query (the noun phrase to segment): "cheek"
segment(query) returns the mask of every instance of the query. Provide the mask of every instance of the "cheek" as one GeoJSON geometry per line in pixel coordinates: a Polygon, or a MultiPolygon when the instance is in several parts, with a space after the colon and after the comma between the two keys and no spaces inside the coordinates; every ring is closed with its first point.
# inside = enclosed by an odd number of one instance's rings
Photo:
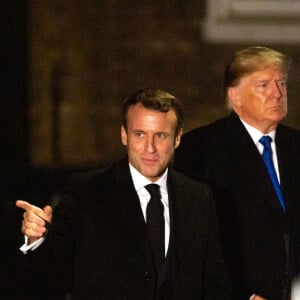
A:
{"type": "Polygon", "coordinates": [[[143,151],[144,147],[144,143],[143,141],[138,139],[132,138],[127,140],[128,144],[128,151],[135,152],[139,152],[143,151]]]}
{"type": "Polygon", "coordinates": [[[174,145],[173,143],[169,143],[160,148],[161,155],[162,154],[163,154],[167,157],[168,157],[172,156],[175,150],[174,145]]]}

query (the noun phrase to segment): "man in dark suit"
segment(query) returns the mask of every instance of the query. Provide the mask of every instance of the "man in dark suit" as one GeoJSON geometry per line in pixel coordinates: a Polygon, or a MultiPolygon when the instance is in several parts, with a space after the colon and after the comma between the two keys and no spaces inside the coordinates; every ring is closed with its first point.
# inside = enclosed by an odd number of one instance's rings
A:
{"type": "Polygon", "coordinates": [[[217,219],[210,189],[205,185],[192,180],[170,168],[175,149],[179,146],[182,133],[183,110],[181,104],[175,97],[163,90],[145,89],[139,91],[123,102],[121,136],[122,142],[127,148],[128,156],[102,173],[92,176],[83,187],[78,185],[72,187],[54,212],[52,223],[52,209],[48,206],[42,210],[23,201],[18,201],[17,205],[26,210],[22,228],[30,243],[37,242],[46,230],[45,223],[51,223],[44,241],[34,252],[44,251],[48,258],[57,255],[61,252],[60,243],[65,244],[68,240],[77,242],[72,299],[123,299],[134,300],[213,299],[217,300],[230,299],[229,284],[222,258],[218,235],[217,219]],[[153,188],[153,183],[159,194],[158,202],[153,202],[155,196],[148,192],[148,184],[153,188]],[[85,216],[79,219],[80,214],[85,216]]]}
{"type": "Polygon", "coordinates": [[[213,191],[219,217],[221,240],[224,258],[231,276],[234,300],[259,299],[277,300],[290,299],[290,281],[300,270],[300,155],[300,132],[296,130],[280,124],[287,114],[287,76],[289,61],[287,56],[275,50],[263,47],[251,47],[236,52],[226,68],[224,84],[229,107],[233,110],[229,116],[202,127],[193,130],[183,136],[181,146],[176,153],[175,167],[194,178],[209,184],[213,191]],[[269,135],[273,139],[271,144],[276,176],[272,179],[277,182],[276,188],[280,194],[277,195],[263,158],[265,154],[264,147],[259,140],[265,135],[269,135]]]}

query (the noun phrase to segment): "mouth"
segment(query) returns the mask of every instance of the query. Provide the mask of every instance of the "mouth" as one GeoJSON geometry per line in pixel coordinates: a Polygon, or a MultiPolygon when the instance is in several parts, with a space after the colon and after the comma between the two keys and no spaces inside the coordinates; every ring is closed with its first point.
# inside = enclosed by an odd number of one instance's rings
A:
{"type": "Polygon", "coordinates": [[[273,106],[275,107],[271,107],[270,110],[275,111],[273,110],[278,111],[278,110],[283,111],[284,109],[284,107],[282,106],[273,106]]]}
{"type": "Polygon", "coordinates": [[[143,158],[144,163],[147,165],[153,165],[159,160],[156,158],[143,158]]]}

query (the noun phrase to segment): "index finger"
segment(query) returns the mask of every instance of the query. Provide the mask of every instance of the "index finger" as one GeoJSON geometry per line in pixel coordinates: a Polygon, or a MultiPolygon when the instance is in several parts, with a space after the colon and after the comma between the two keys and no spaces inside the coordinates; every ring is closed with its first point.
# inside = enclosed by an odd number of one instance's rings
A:
{"type": "Polygon", "coordinates": [[[36,214],[39,215],[42,211],[42,209],[29,203],[29,202],[22,200],[17,200],[16,202],[16,206],[23,209],[23,210],[27,211],[31,211],[36,214]]]}

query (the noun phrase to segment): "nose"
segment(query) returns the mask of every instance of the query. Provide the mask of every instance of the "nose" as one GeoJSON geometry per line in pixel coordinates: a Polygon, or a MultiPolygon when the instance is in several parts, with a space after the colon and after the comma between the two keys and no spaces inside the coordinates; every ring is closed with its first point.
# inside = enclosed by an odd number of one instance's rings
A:
{"type": "Polygon", "coordinates": [[[272,94],[274,97],[275,98],[281,98],[281,97],[283,94],[283,87],[282,87],[280,82],[276,82],[276,80],[272,86],[272,94]]]}
{"type": "Polygon", "coordinates": [[[148,153],[152,153],[156,151],[155,142],[155,137],[153,136],[148,136],[146,144],[146,150],[148,153]]]}

